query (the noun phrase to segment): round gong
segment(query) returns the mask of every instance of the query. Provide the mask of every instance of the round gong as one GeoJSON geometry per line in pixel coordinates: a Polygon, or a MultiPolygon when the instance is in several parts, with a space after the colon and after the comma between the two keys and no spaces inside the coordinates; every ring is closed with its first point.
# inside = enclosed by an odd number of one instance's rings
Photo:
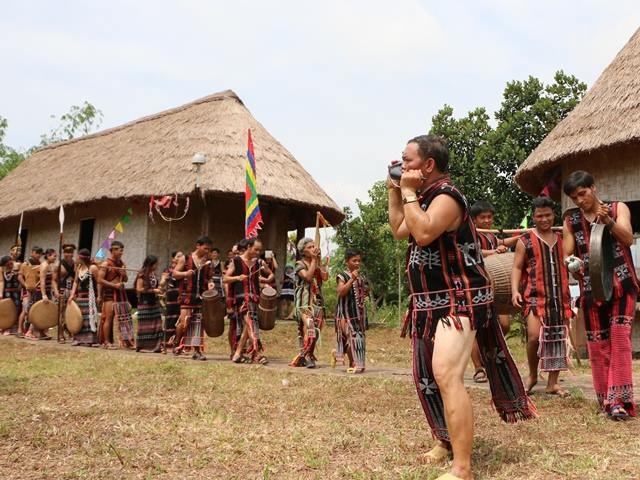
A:
{"type": "Polygon", "coordinates": [[[597,300],[607,301],[611,299],[613,292],[613,288],[614,260],[613,256],[614,250],[614,240],[609,230],[604,224],[593,224],[591,228],[589,251],[589,274],[591,282],[593,297],[597,300]]]}

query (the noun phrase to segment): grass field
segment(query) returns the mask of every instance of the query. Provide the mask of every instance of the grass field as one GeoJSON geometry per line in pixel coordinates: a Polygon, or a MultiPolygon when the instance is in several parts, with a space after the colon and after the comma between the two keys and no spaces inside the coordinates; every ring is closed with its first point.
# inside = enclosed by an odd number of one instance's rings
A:
{"type": "MultiPolygon", "coordinates": [[[[332,342],[326,333],[319,352],[322,368],[312,372],[285,366],[295,352],[294,324],[280,323],[275,330],[264,334],[270,366],[231,364],[224,339],[208,339],[208,363],[157,355],[64,346],[51,342],[30,342],[7,337],[0,338],[0,478],[5,479],[183,479],[435,479],[447,468],[422,465],[417,458],[432,445],[426,423],[408,375],[340,375],[326,366],[332,342]]],[[[569,400],[538,394],[534,396],[541,418],[512,425],[503,424],[492,409],[487,390],[470,389],[477,420],[473,459],[477,479],[640,479],[640,437],[637,420],[617,424],[596,413],[595,403],[576,390],[569,400]]],[[[368,333],[368,365],[402,372],[409,368],[409,342],[398,338],[397,330],[375,328],[368,333]]]]}

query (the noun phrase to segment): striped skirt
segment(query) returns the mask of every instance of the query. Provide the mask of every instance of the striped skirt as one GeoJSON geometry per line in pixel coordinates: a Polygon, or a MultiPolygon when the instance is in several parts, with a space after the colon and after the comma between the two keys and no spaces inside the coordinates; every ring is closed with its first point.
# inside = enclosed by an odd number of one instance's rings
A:
{"type": "Polygon", "coordinates": [[[137,315],[138,321],[136,340],[136,349],[153,350],[159,347],[164,337],[162,322],[161,310],[160,305],[157,303],[140,303],[138,306],[138,311],[137,315]]]}
{"type": "MultiPolygon", "coordinates": [[[[75,301],[82,313],[83,322],[82,327],[79,333],[73,336],[74,341],[83,344],[95,344],[98,340],[96,332],[91,330],[90,313],[90,303],[88,293],[79,293],[75,301]]],[[[95,320],[98,324],[98,313],[95,311],[95,320]]]]}
{"type": "Polygon", "coordinates": [[[182,341],[182,346],[187,347],[204,347],[204,331],[202,325],[202,317],[201,308],[192,308],[187,319],[187,329],[182,341]]]}
{"type": "Polygon", "coordinates": [[[168,290],[166,294],[165,319],[164,330],[164,340],[166,344],[176,332],[176,325],[180,315],[180,306],[178,301],[179,295],[179,291],[177,290],[168,290]]]}

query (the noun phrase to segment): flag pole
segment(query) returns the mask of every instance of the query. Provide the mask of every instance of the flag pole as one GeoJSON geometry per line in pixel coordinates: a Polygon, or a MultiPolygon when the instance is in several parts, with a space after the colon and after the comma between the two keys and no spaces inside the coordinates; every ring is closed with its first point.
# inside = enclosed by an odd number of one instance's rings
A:
{"type": "Polygon", "coordinates": [[[60,288],[61,266],[63,238],[63,229],[65,217],[63,206],[61,204],[59,212],[59,221],[60,225],[59,244],[58,255],[59,255],[57,271],[58,293],[59,294],[58,301],[58,324],[57,339],[58,343],[65,343],[66,340],[64,335],[63,324],[63,314],[62,310],[63,304],[63,299],[60,295],[61,290],[60,288]]]}

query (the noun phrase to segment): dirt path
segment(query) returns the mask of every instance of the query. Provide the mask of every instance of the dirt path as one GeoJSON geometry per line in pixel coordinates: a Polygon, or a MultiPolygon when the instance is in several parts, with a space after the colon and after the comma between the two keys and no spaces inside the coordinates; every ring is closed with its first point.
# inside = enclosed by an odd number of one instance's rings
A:
{"type": "MultiPolygon", "coordinates": [[[[332,367],[320,361],[316,369],[298,368],[291,368],[287,361],[272,357],[268,365],[259,367],[271,370],[280,371],[287,374],[312,375],[329,375],[354,378],[365,377],[375,377],[407,382],[412,382],[412,371],[408,368],[377,366],[368,366],[364,374],[355,375],[346,372],[346,368],[342,366],[332,367]]],[[[86,351],[107,352],[99,348],[75,347],[69,343],[61,344],[54,339],[50,341],[36,341],[21,339],[11,336],[0,336],[0,344],[7,343],[20,344],[37,349],[49,352],[64,350],[73,351],[86,351]]],[[[590,373],[569,371],[561,375],[561,386],[568,390],[576,389],[581,391],[585,398],[596,400],[590,373]]],[[[130,350],[111,350],[108,354],[138,356],[142,355],[146,358],[153,358],[159,361],[187,361],[192,362],[189,355],[176,356],[150,353],[141,354],[130,350]]],[[[234,368],[246,368],[246,365],[235,365],[230,362],[228,356],[212,353],[207,353],[208,362],[196,362],[205,365],[212,362],[226,363],[234,368]]],[[[475,383],[473,379],[473,369],[468,368],[465,374],[465,385],[470,388],[488,389],[488,383],[475,383]]],[[[544,394],[545,380],[539,378],[538,383],[533,392],[534,396],[544,394]]],[[[640,373],[634,371],[634,382],[636,389],[640,388],[640,373]]],[[[639,395],[636,391],[636,401],[639,395]]]]}

